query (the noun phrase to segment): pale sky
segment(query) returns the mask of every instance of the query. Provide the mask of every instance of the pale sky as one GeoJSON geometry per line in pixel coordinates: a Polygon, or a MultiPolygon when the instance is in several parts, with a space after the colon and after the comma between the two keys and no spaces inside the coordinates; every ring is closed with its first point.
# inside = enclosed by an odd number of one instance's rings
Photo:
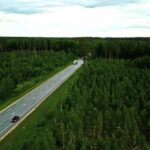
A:
{"type": "Polygon", "coordinates": [[[55,37],[150,37],[150,0],[0,0],[0,36],[18,36],[55,37]]]}

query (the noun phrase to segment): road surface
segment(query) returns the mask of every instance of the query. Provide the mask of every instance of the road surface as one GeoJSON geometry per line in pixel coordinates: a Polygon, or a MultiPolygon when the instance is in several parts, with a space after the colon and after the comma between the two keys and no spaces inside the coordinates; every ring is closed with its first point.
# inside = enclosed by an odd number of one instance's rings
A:
{"type": "Polygon", "coordinates": [[[78,60],[78,63],[73,65],[71,65],[47,81],[42,84],[20,99],[13,104],[8,107],[0,112],[0,141],[10,132],[27,116],[33,111],[34,111],[37,106],[41,103],[57,88],[74,73],[83,63],[83,60],[78,60]],[[16,123],[11,123],[12,118],[17,115],[18,116],[20,116],[20,120],[16,123]]]}

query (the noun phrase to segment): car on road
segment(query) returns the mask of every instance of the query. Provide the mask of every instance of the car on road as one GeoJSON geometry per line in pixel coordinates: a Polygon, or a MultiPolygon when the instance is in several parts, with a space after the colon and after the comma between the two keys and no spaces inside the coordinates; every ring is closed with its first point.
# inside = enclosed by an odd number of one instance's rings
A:
{"type": "Polygon", "coordinates": [[[15,123],[20,120],[20,117],[18,116],[14,116],[11,121],[13,123],[15,123]]]}
{"type": "Polygon", "coordinates": [[[73,63],[75,65],[79,62],[76,60],[74,60],[73,63]]]}

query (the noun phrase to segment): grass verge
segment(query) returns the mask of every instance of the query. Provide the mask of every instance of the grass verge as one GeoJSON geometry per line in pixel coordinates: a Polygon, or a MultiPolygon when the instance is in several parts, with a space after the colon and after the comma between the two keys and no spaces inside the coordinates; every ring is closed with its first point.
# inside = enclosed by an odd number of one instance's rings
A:
{"type": "MultiPolygon", "coordinates": [[[[7,107],[11,104],[13,103],[25,95],[30,92],[41,84],[48,80],[49,79],[60,71],[64,69],[72,63],[70,62],[66,65],[61,67],[57,67],[54,71],[48,74],[35,78],[32,79],[28,81],[26,81],[27,85],[24,89],[23,87],[23,90],[19,91],[18,94],[17,94],[14,96],[13,96],[7,100],[3,103],[0,103],[0,111],[7,107]]],[[[21,83],[24,84],[26,83],[21,83]]]]}
{"type": "Polygon", "coordinates": [[[57,103],[61,102],[61,100],[66,98],[68,94],[69,90],[74,83],[78,78],[79,77],[80,69],[76,72],[66,81],[54,92],[39,106],[36,110],[27,117],[24,121],[20,123],[18,127],[8,135],[5,139],[0,142],[0,149],[3,150],[19,150],[23,144],[24,143],[31,137],[29,136],[34,136],[35,133],[38,132],[39,127],[37,127],[37,123],[38,125],[42,120],[44,115],[45,116],[50,110],[57,109],[61,109],[55,107],[57,103]]]}

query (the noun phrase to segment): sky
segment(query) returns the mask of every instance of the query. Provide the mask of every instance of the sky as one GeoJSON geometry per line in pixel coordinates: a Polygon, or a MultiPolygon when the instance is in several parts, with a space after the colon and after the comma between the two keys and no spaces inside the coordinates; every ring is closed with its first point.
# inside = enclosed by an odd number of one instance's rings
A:
{"type": "Polygon", "coordinates": [[[0,36],[11,36],[44,37],[150,37],[150,0],[0,0],[0,36]]]}

